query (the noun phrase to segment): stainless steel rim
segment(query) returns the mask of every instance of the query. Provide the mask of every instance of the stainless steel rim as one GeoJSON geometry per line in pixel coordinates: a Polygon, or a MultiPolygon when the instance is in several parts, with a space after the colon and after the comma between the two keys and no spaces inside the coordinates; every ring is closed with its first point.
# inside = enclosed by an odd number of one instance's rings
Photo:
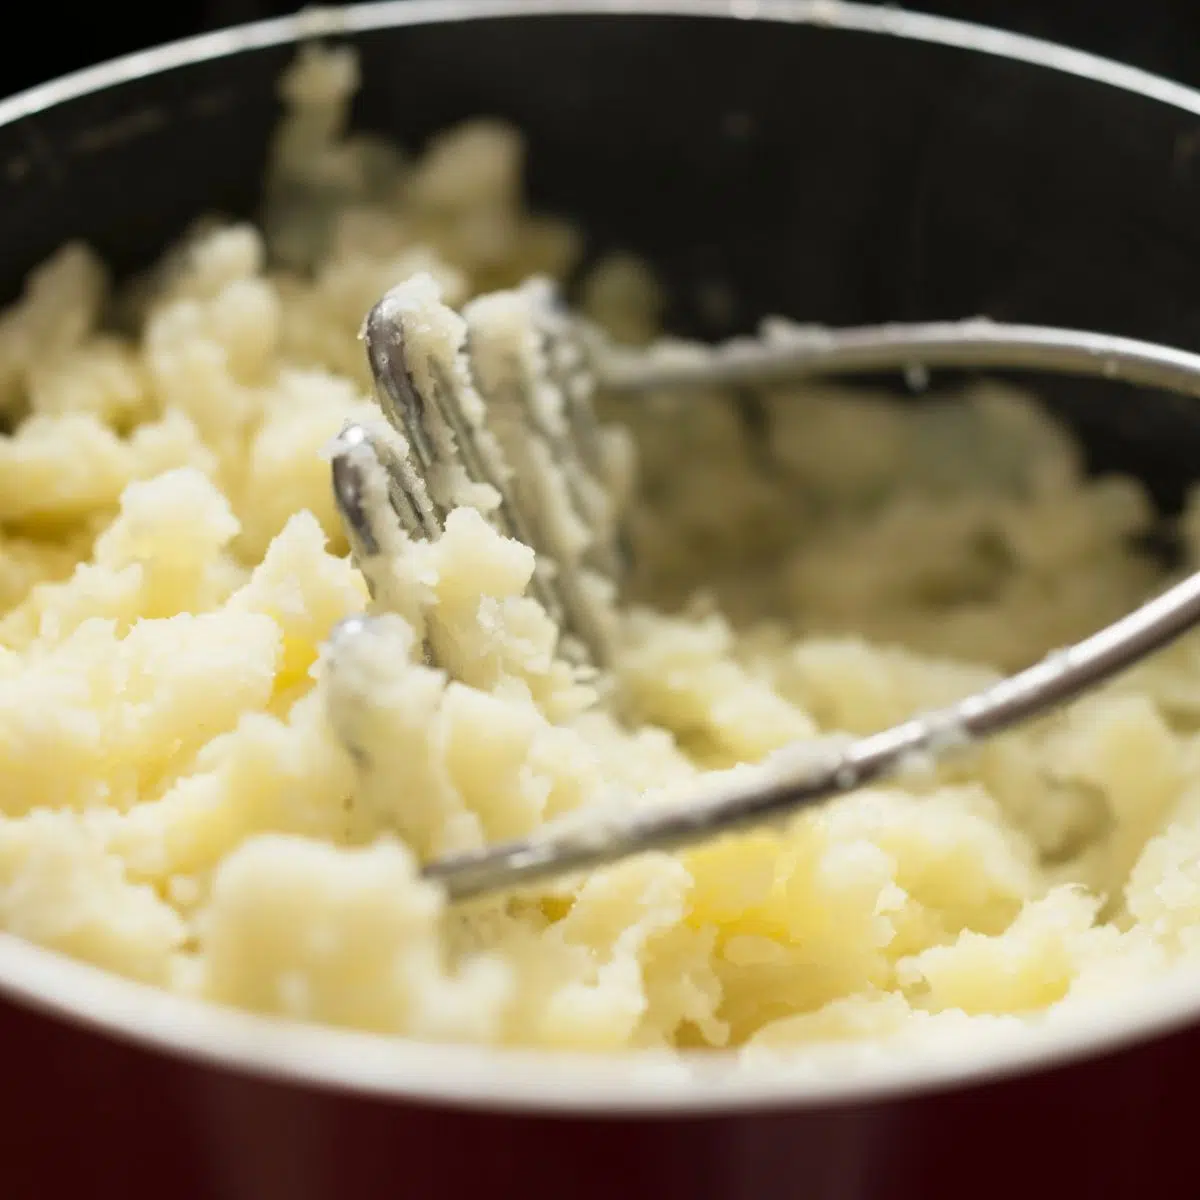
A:
{"type": "MultiPolygon", "coordinates": [[[[590,1056],[426,1044],[298,1025],[211,1006],[140,985],[0,934],[0,995],[65,1020],[161,1052],[265,1077],[404,1101],[498,1110],[608,1116],[810,1108],[883,1099],[997,1079],[1105,1053],[1188,1025],[1200,1016],[1200,972],[1181,973],[1134,1001],[1071,1014],[1070,1021],[1047,1021],[1010,1037],[940,1054],[857,1057],[852,1048],[820,1069],[789,1067],[748,1071],[727,1056],[590,1056]]],[[[840,0],[385,0],[338,10],[318,10],[208,34],[137,53],[60,78],[0,102],[0,125],[11,123],[87,94],[204,61],[323,36],[350,36],[381,29],[492,18],[588,15],[660,16],[771,21],[821,26],[960,48],[1058,71],[1138,94],[1200,116],[1200,92],[1110,60],[1044,41],[962,22],[840,0]]]]}
{"type": "Polygon", "coordinates": [[[678,15],[692,18],[774,21],[869,33],[959,48],[1038,66],[1113,86],[1200,115],[1200,92],[1160,76],[1092,54],[1039,39],[955,20],[846,0],[379,0],[338,9],[312,9],[294,16],[257,22],[169,43],[75,72],[0,101],[0,126],[83,95],[176,68],[249,51],[299,42],[307,38],[359,34],[381,29],[493,18],[593,15],[660,16],[678,15]]]}

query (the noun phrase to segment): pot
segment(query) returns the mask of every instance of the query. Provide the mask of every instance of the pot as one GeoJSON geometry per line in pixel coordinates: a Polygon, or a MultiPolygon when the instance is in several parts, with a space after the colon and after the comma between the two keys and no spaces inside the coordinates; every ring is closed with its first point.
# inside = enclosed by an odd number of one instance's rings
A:
{"type": "MultiPolygon", "coordinates": [[[[200,212],[252,213],[278,108],[275,83],[301,40],[318,32],[354,42],[364,66],[357,122],[413,145],[452,122],[482,112],[508,117],[528,133],[533,204],[580,219],[594,254],[619,245],[649,257],[670,286],[672,327],[709,338],[745,330],[767,311],[835,324],[970,316],[1096,328],[1200,350],[1200,93],[1083,53],[962,23],[832,0],[409,0],[314,13],[207,35],[77,73],[0,103],[0,288],[14,294],[24,273],[68,238],[85,238],[121,271],[147,263],[200,212]]],[[[161,994],[9,938],[0,938],[0,1045],[4,1046],[0,1189],[13,1198],[98,1194],[230,1200],[313,1200],[458,1194],[854,1200],[953,1196],[1192,1194],[1191,1103],[1200,1060],[1200,984],[1184,980],[1074,1027],[919,1062],[856,1061],[826,1076],[748,1075],[717,1057],[678,1064],[413,1044],[270,1021],[161,994]]],[[[1188,402],[1055,378],[1041,391],[1080,431],[1094,466],[1138,473],[1167,508],[1200,471],[1200,424],[1188,402]]]]}

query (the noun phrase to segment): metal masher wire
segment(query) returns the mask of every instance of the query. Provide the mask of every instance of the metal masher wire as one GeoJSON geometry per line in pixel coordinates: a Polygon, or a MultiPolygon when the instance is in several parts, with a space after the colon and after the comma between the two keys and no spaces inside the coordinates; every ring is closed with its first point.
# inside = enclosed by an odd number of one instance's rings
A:
{"type": "MultiPolygon", "coordinates": [[[[643,811],[581,814],[528,838],[434,861],[424,868],[425,877],[440,882],[452,899],[466,899],[601,866],[640,852],[677,849],[789,817],[823,800],[857,789],[1033,718],[1094,688],[1200,624],[1200,572],[1097,633],[980,692],[820,756],[784,753],[770,764],[734,773],[689,802],[643,811]]],[[[877,370],[948,367],[997,368],[1093,376],[1200,397],[1200,356],[1175,348],[1092,332],[1002,324],[980,320],[836,330],[779,326],[763,340],[743,339],[717,347],[678,346],[640,352],[617,351],[580,323],[570,341],[585,350],[598,387],[619,391],[757,384],[877,370]]],[[[554,307],[555,336],[562,337],[571,320],[554,307]]],[[[334,661],[338,638],[355,634],[353,621],[334,635],[334,661]]],[[[395,390],[384,377],[380,389],[395,390]]]]}

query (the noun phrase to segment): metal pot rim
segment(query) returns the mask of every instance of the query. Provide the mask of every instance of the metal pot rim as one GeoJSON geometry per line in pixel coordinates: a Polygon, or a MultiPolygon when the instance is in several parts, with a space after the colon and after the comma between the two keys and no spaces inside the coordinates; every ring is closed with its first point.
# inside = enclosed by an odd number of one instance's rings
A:
{"type": "MultiPolygon", "coordinates": [[[[154,1051],[277,1080],[397,1100],[499,1110],[599,1116],[655,1115],[830,1106],[913,1096],[921,1092],[984,1082],[1114,1051],[1200,1020],[1200,973],[1181,972],[1131,1001],[1104,1003],[1020,1028],[1003,1028],[936,1051],[864,1052],[851,1045],[819,1058],[748,1067],[729,1055],[632,1053],[604,1056],[421,1043],[287,1022],[211,1005],[142,985],[0,933],[0,996],[154,1051]]],[[[673,16],[808,24],[971,50],[1098,82],[1200,115],[1200,91],[1073,48],[959,21],[844,0],[382,0],[338,9],[320,9],[171,42],[62,77],[0,102],[0,125],[9,124],[87,94],[204,61],[323,36],[350,36],[388,28],[495,18],[584,15],[673,16]]]]}

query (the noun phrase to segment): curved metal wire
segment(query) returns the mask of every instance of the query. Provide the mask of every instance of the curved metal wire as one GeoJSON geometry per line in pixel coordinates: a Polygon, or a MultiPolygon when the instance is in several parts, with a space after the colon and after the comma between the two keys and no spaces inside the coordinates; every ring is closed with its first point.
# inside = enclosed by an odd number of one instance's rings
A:
{"type": "MultiPolygon", "coordinates": [[[[596,818],[594,823],[547,828],[530,838],[432,862],[424,875],[443,884],[452,898],[465,899],[599,866],[644,851],[677,849],[790,816],[800,810],[903,770],[914,758],[937,757],[965,743],[997,734],[1074,698],[1109,679],[1200,624],[1200,577],[1198,573],[1087,639],[954,704],[857,740],[819,762],[757,770],[690,804],[671,809],[596,818]]],[[[753,383],[810,376],[923,366],[993,367],[1089,375],[1200,397],[1200,356],[1177,349],[1103,334],[974,320],[957,323],[902,325],[842,330],[800,329],[777,341],[731,343],[711,350],[623,355],[599,367],[606,387],[624,390],[753,383]]]]}

